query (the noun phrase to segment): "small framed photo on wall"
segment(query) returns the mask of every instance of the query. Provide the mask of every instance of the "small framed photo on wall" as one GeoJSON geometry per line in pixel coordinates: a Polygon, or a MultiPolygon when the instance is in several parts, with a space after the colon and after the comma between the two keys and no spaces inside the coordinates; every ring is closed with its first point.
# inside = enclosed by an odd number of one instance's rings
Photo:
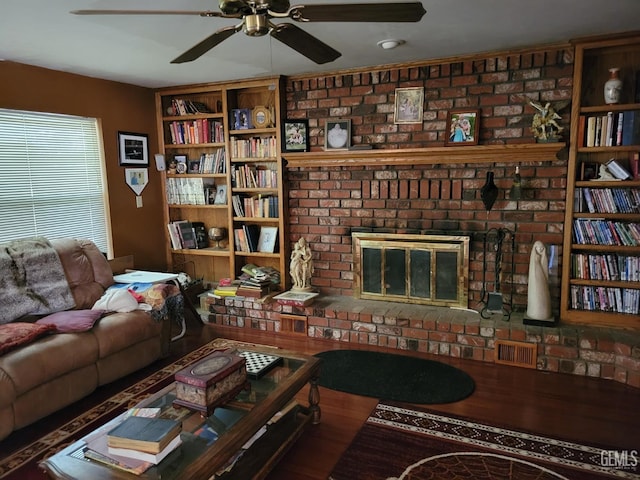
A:
{"type": "Polygon", "coordinates": [[[445,145],[454,145],[458,146],[469,145],[478,145],[478,140],[480,117],[480,111],[476,109],[461,109],[449,111],[447,118],[445,145]]]}
{"type": "Polygon", "coordinates": [[[149,163],[148,135],[144,134],[127,132],[118,132],[119,156],[119,166],[131,166],[148,167],[149,163]]]}
{"type": "Polygon", "coordinates": [[[395,89],[395,100],[394,123],[399,124],[409,124],[422,123],[423,119],[424,87],[408,87],[406,88],[399,88],[395,89]]]}
{"type": "Polygon", "coordinates": [[[283,123],[283,139],[284,137],[283,148],[284,152],[309,152],[309,122],[305,119],[301,120],[285,120],[283,123]]]}
{"type": "Polygon", "coordinates": [[[327,120],[325,126],[325,150],[345,150],[350,147],[351,129],[351,120],[327,120]]]}

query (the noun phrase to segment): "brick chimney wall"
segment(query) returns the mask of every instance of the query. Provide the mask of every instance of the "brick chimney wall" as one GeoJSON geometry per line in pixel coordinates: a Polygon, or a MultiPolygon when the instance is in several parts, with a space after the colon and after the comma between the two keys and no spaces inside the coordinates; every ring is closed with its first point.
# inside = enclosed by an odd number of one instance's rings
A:
{"type": "MultiPolygon", "coordinates": [[[[522,163],[448,164],[444,156],[440,165],[376,166],[304,167],[288,169],[290,237],[292,243],[303,235],[313,249],[315,272],[311,283],[324,294],[352,296],[353,290],[351,231],[355,228],[385,229],[392,232],[465,233],[472,235],[469,275],[470,308],[476,308],[481,299],[483,280],[493,282],[492,255],[486,258],[491,271],[483,274],[483,234],[491,228],[506,228],[515,233],[513,306],[518,312],[526,309],[528,265],[531,245],[537,240],[562,248],[567,166],[566,159],[522,163]],[[493,171],[500,193],[491,211],[487,213],[481,201],[479,190],[485,182],[487,171],[493,171]],[[523,197],[517,201],[507,198],[517,164],[523,181],[523,197]]],[[[352,124],[352,145],[371,144],[376,148],[400,149],[443,145],[448,111],[455,108],[477,108],[481,110],[479,144],[532,143],[534,139],[529,129],[535,110],[527,103],[526,97],[540,102],[569,100],[572,93],[573,51],[569,46],[497,56],[486,56],[449,63],[429,63],[409,67],[287,78],[287,119],[309,119],[311,150],[323,150],[325,120],[350,119],[352,124]],[[424,119],[422,124],[393,124],[395,88],[425,87],[424,119]]],[[[550,279],[556,311],[559,307],[559,277],[550,279]]],[[[511,295],[509,266],[503,269],[503,293],[511,295]]],[[[569,109],[565,107],[561,124],[569,131],[569,109]]]]}

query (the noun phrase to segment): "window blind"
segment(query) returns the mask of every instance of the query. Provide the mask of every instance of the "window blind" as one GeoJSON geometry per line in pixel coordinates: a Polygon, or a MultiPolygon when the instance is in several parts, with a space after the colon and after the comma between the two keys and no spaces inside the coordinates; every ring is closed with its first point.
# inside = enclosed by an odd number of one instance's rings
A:
{"type": "Polygon", "coordinates": [[[56,114],[0,109],[0,242],[34,236],[44,236],[50,239],[65,237],[84,238],[92,240],[100,249],[111,257],[111,238],[107,215],[103,154],[98,119],[56,114]]]}

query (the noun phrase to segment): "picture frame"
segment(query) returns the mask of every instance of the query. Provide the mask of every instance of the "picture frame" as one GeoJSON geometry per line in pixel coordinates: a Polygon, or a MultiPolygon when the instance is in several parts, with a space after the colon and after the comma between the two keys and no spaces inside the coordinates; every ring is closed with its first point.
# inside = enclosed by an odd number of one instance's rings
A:
{"type": "Polygon", "coordinates": [[[478,141],[480,121],[480,110],[476,109],[459,109],[449,111],[447,115],[445,145],[449,146],[453,145],[457,146],[472,145],[477,145],[478,141]]]}
{"type": "Polygon", "coordinates": [[[218,205],[226,205],[227,203],[227,185],[225,184],[218,184],[220,185],[216,185],[216,191],[214,200],[213,204],[218,205]]]}
{"type": "Polygon", "coordinates": [[[283,140],[283,152],[308,152],[310,148],[309,143],[309,121],[306,119],[302,119],[298,120],[285,120],[283,123],[282,131],[283,140]]]}
{"type": "Polygon", "coordinates": [[[149,167],[149,156],[148,135],[146,134],[118,131],[119,161],[119,166],[128,166],[149,167]]]}
{"type": "Polygon", "coordinates": [[[394,124],[418,124],[423,122],[424,96],[424,87],[407,87],[405,88],[395,88],[394,124]]]}
{"type": "Polygon", "coordinates": [[[252,113],[250,109],[232,109],[233,121],[233,130],[244,130],[253,128],[252,121],[252,113]]]}
{"type": "Polygon", "coordinates": [[[278,227],[272,226],[261,226],[260,231],[258,242],[258,251],[266,253],[274,253],[277,239],[278,231],[278,227]]]}
{"type": "Polygon", "coordinates": [[[135,193],[138,197],[140,195],[148,183],[149,179],[148,174],[148,168],[125,168],[125,179],[126,183],[135,193]]]}
{"type": "Polygon", "coordinates": [[[325,139],[324,150],[348,150],[350,146],[351,134],[351,120],[347,119],[348,120],[327,120],[325,123],[325,139]]]}
{"type": "Polygon", "coordinates": [[[200,173],[200,165],[201,163],[200,159],[196,159],[198,160],[189,160],[188,163],[188,173],[192,174],[196,174],[200,173]]]}

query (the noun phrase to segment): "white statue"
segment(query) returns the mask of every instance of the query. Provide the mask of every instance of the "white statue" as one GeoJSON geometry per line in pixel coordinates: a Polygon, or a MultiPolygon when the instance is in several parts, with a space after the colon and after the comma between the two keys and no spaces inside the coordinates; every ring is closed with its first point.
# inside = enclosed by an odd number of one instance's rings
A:
{"type": "Polygon", "coordinates": [[[549,282],[548,259],[545,246],[541,241],[534,242],[530,257],[528,284],[528,302],[526,315],[529,319],[552,321],[549,282]]]}
{"type": "Polygon", "coordinates": [[[313,267],[312,252],[305,239],[301,237],[297,242],[291,255],[290,268],[290,272],[292,279],[292,291],[310,291],[311,287],[310,283],[312,274],[314,269],[313,267]]]}

